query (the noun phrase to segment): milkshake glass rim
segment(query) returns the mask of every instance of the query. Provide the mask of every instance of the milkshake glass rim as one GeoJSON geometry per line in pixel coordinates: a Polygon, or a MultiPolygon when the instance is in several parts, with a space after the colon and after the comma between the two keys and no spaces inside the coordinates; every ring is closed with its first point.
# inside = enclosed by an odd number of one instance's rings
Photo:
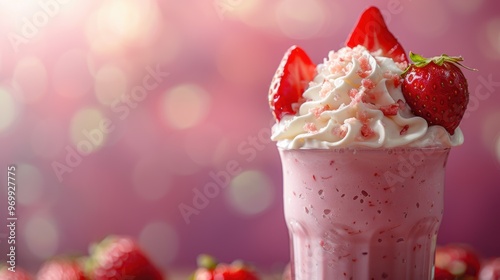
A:
{"type": "Polygon", "coordinates": [[[421,147],[394,147],[388,148],[384,147],[380,148],[362,147],[343,147],[326,149],[322,148],[304,148],[290,149],[277,146],[279,151],[302,151],[307,152],[305,151],[324,152],[382,152],[394,151],[401,152],[424,151],[422,152],[431,151],[450,151],[452,147],[433,146],[421,147]]]}

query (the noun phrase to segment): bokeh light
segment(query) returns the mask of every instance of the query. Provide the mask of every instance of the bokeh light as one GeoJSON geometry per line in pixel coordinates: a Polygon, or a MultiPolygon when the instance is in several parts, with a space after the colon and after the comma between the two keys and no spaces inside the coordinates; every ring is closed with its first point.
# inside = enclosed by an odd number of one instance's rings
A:
{"type": "Polygon", "coordinates": [[[72,117],[70,128],[70,138],[72,143],[79,153],[83,155],[86,155],[95,151],[102,147],[108,135],[105,128],[107,119],[104,116],[98,109],[89,107],[80,110],[72,117]]]}
{"type": "Polygon", "coordinates": [[[215,163],[217,149],[207,149],[207,147],[217,147],[223,140],[223,131],[214,125],[209,124],[205,124],[199,128],[190,132],[186,135],[186,139],[184,143],[184,148],[186,153],[191,160],[200,165],[209,166],[215,163]]]}
{"type": "Polygon", "coordinates": [[[15,102],[12,97],[11,93],[9,92],[4,88],[0,87],[0,132],[2,132],[6,130],[13,122],[14,121],[17,114],[16,106],[15,102]]]}
{"type": "Polygon", "coordinates": [[[323,2],[315,0],[308,1],[307,5],[302,5],[300,0],[282,0],[280,4],[277,8],[277,13],[276,15],[277,21],[282,32],[287,36],[293,39],[305,39],[313,37],[321,30],[325,22],[326,14],[325,15],[326,10],[323,6],[323,2]]]}
{"type": "Polygon", "coordinates": [[[162,102],[163,115],[167,123],[173,127],[179,129],[184,129],[192,127],[203,121],[210,109],[210,96],[204,89],[197,85],[193,84],[181,84],[167,91],[164,96],[162,102]]]}
{"type": "Polygon", "coordinates": [[[114,102],[118,102],[122,96],[126,93],[127,89],[127,78],[125,73],[118,67],[111,65],[105,65],[97,71],[95,77],[95,81],[94,85],[95,89],[95,93],[99,102],[104,105],[110,105],[114,102]]]}
{"type": "Polygon", "coordinates": [[[14,70],[13,76],[12,83],[13,88],[17,90],[21,94],[20,96],[22,101],[27,103],[31,102],[35,102],[45,95],[47,88],[47,72],[43,63],[38,58],[29,56],[22,59],[18,62],[14,70]]]}
{"type": "Polygon", "coordinates": [[[107,0],[102,2],[100,8],[89,17],[87,24],[87,38],[92,48],[95,52],[107,54],[114,52],[119,52],[132,45],[141,45],[148,42],[158,27],[158,10],[156,6],[156,1],[150,0],[139,1],[129,0],[107,0]]]}
{"type": "Polygon", "coordinates": [[[17,194],[17,200],[20,204],[27,205],[33,204],[39,200],[43,192],[43,177],[41,173],[38,168],[32,165],[28,164],[18,164],[16,169],[17,185],[19,186],[17,194]]]}
{"type": "Polygon", "coordinates": [[[213,3],[214,10],[221,20],[226,18],[237,19],[247,18],[254,13],[259,11],[259,6],[263,4],[263,0],[246,1],[242,0],[215,0],[213,3]]]}
{"type": "Polygon", "coordinates": [[[485,42],[481,42],[479,45],[487,57],[495,59],[500,59],[500,17],[490,19],[486,24],[485,31],[485,42]]]}
{"type": "Polygon", "coordinates": [[[419,37],[423,40],[429,38],[436,38],[444,35],[448,28],[452,23],[448,12],[446,12],[447,7],[440,1],[425,0],[419,1],[419,5],[412,6],[412,13],[408,12],[404,14],[403,21],[405,22],[410,34],[415,33],[413,36],[419,37]],[[425,17],[433,20],[422,20],[422,15],[425,15],[425,17]],[[429,9],[430,5],[433,9],[429,9]]]}
{"type": "Polygon", "coordinates": [[[182,50],[183,44],[182,36],[172,23],[168,19],[164,18],[161,26],[161,34],[155,43],[156,47],[161,51],[155,55],[154,60],[157,63],[166,63],[176,59],[179,54],[182,50]]]}
{"type": "Polygon", "coordinates": [[[3,13],[1,14],[3,15],[2,20],[6,21],[6,23],[12,25],[18,23],[15,21],[19,21],[19,17],[33,14],[39,7],[36,1],[0,1],[0,9],[3,13]]]}
{"type": "MultiPolygon", "coordinates": [[[[177,175],[192,175],[200,170],[201,166],[193,161],[188,155],[184,149],[175,145],[166,145],[163,152],[160,154],[164,157],[165,161],[163,166],[172,174],[177,175]]],[[[167,143],[184,141],[174,138],[166,142],[167,143]]]]}
{"type": "Polygon", "coordinates": [[[149,200],[157,200],[162,198],[166,194],[170,187],[171,181],[170,176],[166,169],[166,164],[167,158],[150,156],[139,160],[133,171],[133,179],[134,189],[139,197],[149,200]]]}
{"type": "Polygon", "coordinates": [[[55,92],[62,96],[72,98],[77,98],[83,96],[92,89],[93,79],[89,70],[88,55],[84,50],[78,49],[73,49],[63,53],[57,60],[54,66],[52,77],[53,88],[55,92]]]}
{"type": "Polygon", "coordinates": [[[24,236],[26,244],[33,255],[43,260],[48,258],[54,255],[57,250],[59,243],[59,233],[57,224],[53,218],[43,214],[37,214],[30,218],[25,225],[24,236]]]}
{"type": "Polygon", "coordinates": [[[500,122],[500,112],[491,112],[486,114],[484,118],[482,119],[481,124],[481,139],[483,144],[489,151],[494,152],[496,151],[496,141],[499,136],[500,138],[500,126],[498,125],[500,122]]]}
{"type": "Polygon", "coordinates": [[[163,268],[170,264],[175,258],[178,253],[179,247],[178,248],[179,241],[178,234],[172,226],[164,222],[158,221],[150,223],[143,228],[139,235],[139,243],[151,257],[152,259],[158,266],[163,268]]]}
{"type": "Polygon", "coordinates": [[[268,177],[262,172],[255,170],[245,170],[231,180],[230,186],[226,192],[226,199],[233,209],[244,215],[254,215],[262,212],[270,206],[274,198],[274,192],[272,188],[272,184],[268,177]]]}
{"type": "Polygon", "coordinates": [[[43,119],[36,123],[31,133],[30,141],[31,147],[34,153],[38,156],[49,159],[55,158],[59,152],[63,149],[65,139],[67,139],[63,125],[62,121],[50,118],[48,119],[43,119]]]}
{"type": "MultiPolygon", "coordinates": [[[[267,51],[263,45],[255,43],[254,39],[250,37],[242,37],[237,39],[229,38],[221,42],[216,58],[217,68],[220,74],[229,81],[240,85],[241,86],[248,86],[265,81],[267,82],[271,79],[265,75],[262,70],[264,64],[268,62],[267,51]],[[251,55],[247,54],[242,54],[240,50],[245,49],[250,45],[252,46],[251,55]],[[257,57],[260,59],[255,59],[257,57]]],[[[243,91],[236,91],[232,94],[238,94],[243,91]]]]}
{"type": "Polygon", "coordinates": [[[453,8],[462,13],[466,14],[470,14],[476,12],[482,5],[484,1],[485,0],[459,0],[461,1],[453,0],[448,0],[449,5],[453,8]]]}

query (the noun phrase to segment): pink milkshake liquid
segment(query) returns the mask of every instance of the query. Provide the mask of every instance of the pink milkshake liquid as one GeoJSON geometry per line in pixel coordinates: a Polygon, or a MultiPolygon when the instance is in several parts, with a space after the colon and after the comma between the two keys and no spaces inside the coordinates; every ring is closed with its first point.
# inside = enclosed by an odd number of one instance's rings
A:
{"type": "Polygon", "coordinates": [[[332,150],[306,149],[280,149],[284,180],[284,210],[291,241],[291,259],[292,279],[309,280],[336,279],[394,279],[398,280],[411,279],[420,280],[433,279],[434,259],[437,234],[443,213],[443,199],[445,166],[449,152],[449,148],[411,148],[405,149],[336,149],[332,150]]]}

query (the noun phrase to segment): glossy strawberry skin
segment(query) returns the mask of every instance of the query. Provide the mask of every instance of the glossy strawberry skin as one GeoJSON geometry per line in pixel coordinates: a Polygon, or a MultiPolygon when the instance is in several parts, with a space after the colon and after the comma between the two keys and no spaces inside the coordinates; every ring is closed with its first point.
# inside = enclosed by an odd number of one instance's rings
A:
{"type": "Polygon", "coordinates": [[[39,270],[37,274],[37,280],[86,280],[88,279],[85,274],[83,268],[77,260],[69,259],[52,259],[45,262],[39,270]]]}
{"type": "Polygon", "coordinates": [[[272,80],[269,92],[269,104],[274,116],[277,121],[280,121],[283,116],[288,114],[295,115],[299,106],[302,102],[302,95],[309,85],[309,82],[313,80],[316,73],[316,66],[311,60],[304,50],[297,46],[292,46],[286,52],[272,80]]]}
{"type": "Polygon", "coordinates": [[[436,248],[435,263],[436,270],[446,270],[455,277],[452,279],[465,280],[471,280],[478,279],[480,268],[480,259],[478,255],[470,246],[463,244],[451,244],[444,246],[439,246],[436,248]]]}
{"type": "Polygon", "coordinates": [[[365,10],[360,17],[357,24],[347,40],[346,45],[349,47],[353,48],[358,45],[362,45],[370,51],[374,52],[382,49],[382,54],[387,57],[391,57],[395,62],[404,62],[408,63],[408,60],[405,51],[394,35],[390,32],[380,11],[377,7],[372,6],[365,10]]]}
{"type": "Polygon", "coordinates": [[[404,75],[404,79],[402,85],[402,91],[406,101],[414,114],[423,118],[427,121],[429,125],[441,125],[452,135],[462,119],[466,109],[469,99],[468,85],[465,77],[461,70],[454,64],[449,62],[444,62],[441,66],[432,62],[422,67],[411,65],[404,75]]]}
{"type": "Polygon", "coordinates": [[[91,278],[95,280],[109,280],[132,279],[164,280],[164,278],[159,270],[155,267],[136,242],[131,237],[113,236],[107,238],[99,244],[92,254],[89,267],[91,278]]]}

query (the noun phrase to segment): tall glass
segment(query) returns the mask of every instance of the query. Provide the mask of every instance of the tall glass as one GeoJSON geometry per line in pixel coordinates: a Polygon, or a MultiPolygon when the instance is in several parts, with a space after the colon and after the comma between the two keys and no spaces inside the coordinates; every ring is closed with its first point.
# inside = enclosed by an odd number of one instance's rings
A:
{"type": "Polygon", "coordinates": [[[280,149],[284,180],[284,210],[291,241],[291,269],[292,279],[304,280],[341,279],[413,279],[418,280],[433,279],[434,259],[437,234],[443,214],[443,199],[445,166],[449,152],[447,148],[412,149],[338,149],[332,150],[300,149],[290,150],[280,149]]]}

